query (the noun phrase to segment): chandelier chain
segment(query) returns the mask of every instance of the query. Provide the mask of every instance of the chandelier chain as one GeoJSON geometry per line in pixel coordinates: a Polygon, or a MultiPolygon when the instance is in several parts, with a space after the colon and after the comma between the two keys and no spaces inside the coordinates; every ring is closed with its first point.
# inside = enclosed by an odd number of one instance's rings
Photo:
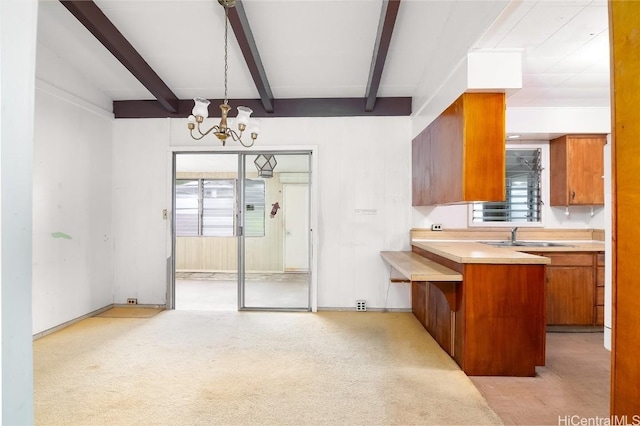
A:
{"type": "Polygon", "coordinates": [[[228,9],[229,8],[225,7],[225,23],[224,46],[224,62],[225,66],[224,73],[224,104],[228,104],[227,93],[227,85],[228,63],[228,9]]]}

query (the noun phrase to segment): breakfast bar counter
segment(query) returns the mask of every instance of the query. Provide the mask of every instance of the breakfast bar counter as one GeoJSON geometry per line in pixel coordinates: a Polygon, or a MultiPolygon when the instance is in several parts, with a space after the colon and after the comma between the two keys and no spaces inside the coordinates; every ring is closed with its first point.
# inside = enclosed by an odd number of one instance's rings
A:
{"type": "MultiPolygon", "coordinates": [[[[458,364],[467,375],[523,376],[535,376],[535,366],[543,366],[545,362],[546,323],[545,318],[545,265],[549,263],[548,258],[510,250],[506,250],[475,242],[420,241],[412,243],[412,253],[445,268],[445,275],[436,275],[424,280],[418,280],[419,276],[407,277],[412,287],[412,310],[417,318],[440,345],[458,364]]],[[[386,252],[385,262],[402,268],[395,259],[386,252]]]]}

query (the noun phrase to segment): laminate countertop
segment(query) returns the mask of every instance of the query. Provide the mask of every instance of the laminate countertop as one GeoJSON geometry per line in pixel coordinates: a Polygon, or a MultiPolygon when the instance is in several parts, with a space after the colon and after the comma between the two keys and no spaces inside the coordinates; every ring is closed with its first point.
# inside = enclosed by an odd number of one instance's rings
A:
{"type": "Polygon", "coordinates": [[[458,263],[506,264],[550,264],[550,259],[541,255],[534,255],[526,252],[544,253],[549,252],[604,252],[604,243],[600,241],[554,241],[554,243],[563,244],[558,246],[509,246],[505,247],[493,246],[484,242],[461,240],[450,241],[438,240],[413,240],[412,245],[458,263]]]}

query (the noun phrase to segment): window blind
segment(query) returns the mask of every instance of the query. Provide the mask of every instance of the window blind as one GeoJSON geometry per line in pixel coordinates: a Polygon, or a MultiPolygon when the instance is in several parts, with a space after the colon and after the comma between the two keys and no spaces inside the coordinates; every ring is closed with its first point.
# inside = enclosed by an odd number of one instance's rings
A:
{"type": "MultiPolygon", "coordinates": [[[[176,236],[236,236],[236,179],[183,179],[176,181],[176,236]]],[[[246,180],[245,197],[245,235],[252,237],[261,237],[265,235],[265,180],[246,180]]]]}
{"type": "Polygon", "coordinates": [[[202,213],[202,236],[235,236],[235,180],[214,179],[216,180],[203,180],[203,195],[202,200],[203,204],[202,213]]]}
{"type": "Polygon", "coordinates": [[[261,237],[265,235],[265,180],[245,180],[245,236],[250,237],[261,237]]]}
{"type": "Polygon", "coordinates": [[[199,236],[199,180],[176,180],[176,210],[175,214],[176,218],[176,235],[181,236],[199,236]]]}

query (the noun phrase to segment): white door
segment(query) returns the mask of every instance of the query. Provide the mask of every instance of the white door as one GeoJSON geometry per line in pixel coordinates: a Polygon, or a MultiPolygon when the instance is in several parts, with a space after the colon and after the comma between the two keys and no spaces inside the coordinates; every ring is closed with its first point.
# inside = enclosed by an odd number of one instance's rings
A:
{"type": "Polygon", "coordinates": [[[286,272],[304,272],[308,271],[309,265],[309,188],[307,184],[284,184],[283,189],[284,237],[284,264],[286,272]]]}

